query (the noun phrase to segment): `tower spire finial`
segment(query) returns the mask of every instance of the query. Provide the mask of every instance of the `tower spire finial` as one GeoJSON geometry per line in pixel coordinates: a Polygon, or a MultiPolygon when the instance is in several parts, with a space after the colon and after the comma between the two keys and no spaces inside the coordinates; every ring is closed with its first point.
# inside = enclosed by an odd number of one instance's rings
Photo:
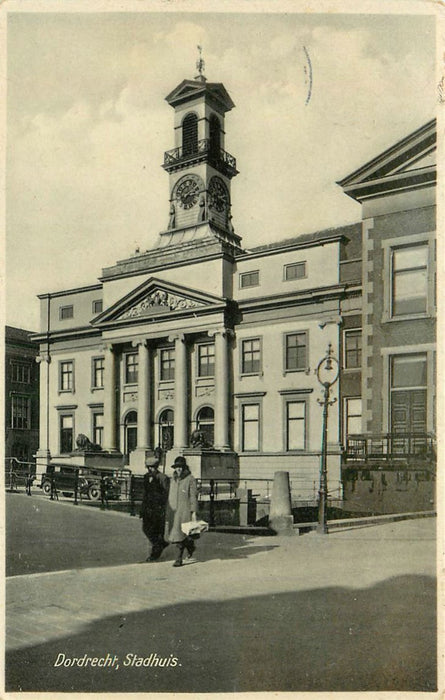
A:
{"type": "Polygon", "coordinates": [[[198,71],[198,75],[194,78],[203,82],[207,81],[206,80],[206,78],[204,74],[205,65],[205,61],[202,57],[202,48],[199,44],[197,47],[199,52],[199,56],[196,62],[196,67],[198,71]]]}

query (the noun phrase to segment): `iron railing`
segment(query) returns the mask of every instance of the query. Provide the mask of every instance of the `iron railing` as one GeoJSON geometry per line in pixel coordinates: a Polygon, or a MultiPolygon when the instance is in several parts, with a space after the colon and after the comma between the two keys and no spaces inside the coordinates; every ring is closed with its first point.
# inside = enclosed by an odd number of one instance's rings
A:
{"type": "Polygon", "coordinates": [[[36,466],[35,462],[29,462],[21,461],[14,457],[7,457],[5,460],[5,488],[9,491],[17,491],[20,485],[26,487],[27,492],[30,493],[31,486],[36,477],[36,466]]]}
{"type": "Polygon", "coordinates": [[[236,173],[236,158],[229,153],[220,148],[216,148],[211,144],[210,139],[202,139],[197,142],[196,148],[191,151],[190,148],[185,149],[181,147],[174,148],[164,153],[164,168],[168,169],[184,162],[188,162],[206,157],[211,164],[222,166],[234,174],[236,173]]]}
{"type": "Polygon", "coordinates": [[[434,436],[430,433],[387,433],[383,434],[347,436],[343,458],[345,463],[364,462],[388,462],[401,460],[434,463],[436,458],[435,441],[434,436]]]}

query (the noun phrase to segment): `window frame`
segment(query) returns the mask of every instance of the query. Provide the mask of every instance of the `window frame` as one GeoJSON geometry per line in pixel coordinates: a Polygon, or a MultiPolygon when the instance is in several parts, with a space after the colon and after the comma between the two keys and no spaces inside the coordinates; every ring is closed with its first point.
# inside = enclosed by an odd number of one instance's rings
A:
{"type": "Polygon", "coordinates": [[[286,282],[298,281],[298,280],[307,278],[307,261],[306,260],[302,261],[298,261],[286,264],[283,265],[283,281],[286,282]],[[288,277],[288,270],[293,268],[297,268],[303,265],[304,274],[300,276],[294,277],[288,277]]]}
{"type": "Polygon", "coordinates": [[[196,344],[196,375],[197,379],[204,379],[215,378],[216,366],[216,350],[214,342],[201,342],[196,344]],[[201,349],[205,347],[213,347],[213,374],[201,374],[201,349]]]}
{"type": "Polygon", "coordinates": [[[59,306],[59,321],[63,321],[73,319],[74,317],[74,306],[73,304],[69,304],[67,305],[59,306]],[[68,316],[63,314],[70,310],[71,312],[68,316]]]}
{"type": "Polygon", "coordinates": [[[92,301],[92,313],[95,315],[102,313],[103,309],[103,299],[97,299],[92,301]],[[98,310],[96,309],[96,305],[98,304],[100,305],[100,309],[98,310]]]}
{"type": "MultiPolygon", "coordinates": [[[[11,415],[10,413],[11,428],[15,430],[31,430],[32,425],[31,404],[31,396],[15,392],[11,394],[11,415]],[[18,406],[16,404],[17,401],[22,401],[26,405],[25,412],[25,417],[26,425],[14,425],[15,420],[18,420],[19,416],[14,415],[17,411],[18,406]]],[[[20,416],[20,419],[23,420],[23,416],[20,416]]]]}
{"type": "Polygon", "coordinates": [[[176,368],[176,358],[175,347],[174,346],[170,347],[159,347],[159,382],[172,382],[175,380],[176,368]],[[163,357],[163,353],[171,353],[173,358],[169,358],[169,362],[173,365],[169,367],[169,371],[173,373],[171,377],[163,377],[163,364],[164,366],[163,357]]]}
{"type": "Polygon", "coordinates": [[[67,359],[65,360],[59,360],[59,364],[58,373],[59,380],[58,393],[71,393],[71,394],[75,393],[75,359],[67,359]],[[68,374],[71,374],[71,387],[67,388],[64,388],[63,383],[63,377],[68,374]],[[69,363],[71,366],[71,372],[63,372],[63,365],[68,365],[69,363]]]}
{"type": "Polygon", "coordinates": [[[99,407],[91,411],[91,428],[92,442],[99,445],[103,448],[104,428],[104,407],[99,407]],[[98,416],[102,416],[103,422],[103,426],[97,426],[96,421],[98,416]],[[96,440],[96,431],[99,429],[101,432],[101,437],[100,441],[96,440]]]}
{"type": "Polygon", "coordinates": [[[263,349],[262,336],[255,336],[251,337],[243,338],[240,341],[241,345],[240,350],[240,376],[244,377],[251,376],[262,376],[263,372],[263,349]],[[259,366],[258,370],[250,371],[245,371],[244,366],[244,347],[245,343],[253,342],[258,341],[259,346],[258,350],[259,356],[259,366]]]}
{"type": "Polygon", "coordinates": [[[350,414],[348,410],[348,402],[356,400],[354,401],[360,400],[361,404],[361,410],[360,415],[361,421],[361,431],[358,433],[353,433],[350,435],[358,435],[363,434],[363,399],[361,395],[357,395],[355,396],[344,396],[343,399],[342,431],[343,437],[343,445],[346,446],[349,433],[348,430],[348,421],[350,417],[357,418],[359,414],[350,414]]]}
{"type": "Polygon", "coordinates": [[[260,286],[260,270],[258,269],[239,273],[239,289],[247,289],[256,287],[260,286]],[[257,282],[248,284],[243,284],[243,280],[250,275],[254,275],[255,273],[257,276],[257,282]]]}
{"type": "Polygon", "coordinates": [[[134,386],[138,385],[139,379],[139,353],[132,351],[128,351],[124,353],[123,372],[124,376],[123,377],[124,382],[123,382],[125,386],[134,386]],[[128,378],[129,363],[128,360],[131,357],[135,358],[135,362],[132,367],[136,367],[136,377],[135,381],[129,381],[128,378]]]}
{"type": "MultiPolygon", "coordinates": [[[[262,451],[262,402],[257,399],[240,401],[240,438],[239,440],[241,453],[256,454],[262,451]],[[258,417],[256,422],[257,426],[257,447],[253,449],[246,449],[245,444],[245,429],[246,421],[244,415],[245,408],[255,406],[258,408],[258,417]]],[[[253,420],[248,422],[254,422],[253,420]]]]}
{"type": "Polygon", "coordinates": [[[31,366],[30,364],[23,361],[15,360],[10,360],[10,374],[11,382],[19,384],[30,385],[32,377],[31,366]],[[16,376],[14,376],[14,371],[17,370],[16,376]],[[22,375],[20,379],[19,377],[20,373],[22,375]],[[24,373],[26,375],[24,378],[24,373]]]}
{"type": "Polygon", "coordinates": [[[421,233],[400,237],[389,238],[382,241],[383,257],[383,295],[384,299],[382,317],[382,323],[405,321],[413,319],[433,317],[436,312],[436,296],[435,292],[436,282],[435,247],[435,231],[429,231],[421,233]],[[426,244],[428,250],[426,274],[426,310],[422,312],[409,312],[405,314],[393,315],[393,252],[399,249],[415,247],[426,244]]]}
{"type": "Polygon", "coordinates": [[[283,333],[283,374],[285,375],[289,373],[300,372],[307,372],[309,365],[309,329],[302,329],[283,333]],[[305,346],[306,350],[305,355],[305,366],[301,368],[289,368],[287,365],[287,352],[288,348],[287,344],[288,338],[297,335],[306,335],[306,341],[305,346]]]}
{"type": "Polygon", "coordinates": [[[343,330],[343,370],[348,371],[359,371],[362,369],[363,355],[363,335],[361,326],[356,328],[349,328],[343,330]],[[360,352],[360,363],[356,366],[348,366],[347,359],[347,335],[354,334],[352,333],[360,334],[361,341],[360,352]]]}
{"type": "Polygon", "coordinates": [[[59,454],[62,455],[70,454],[74,449],[75,422],[75,415],[73,411],[64,410],[59,412],[58,419],[58,425],[59,429],[58,433],[59,447],[59,454]],[[67,451],[62,451],[63,441],[62,435],[63,423],[63,419],[69,417],[72,419],[71,436],[71,450],[67,451]]]}
{"type": "Polygon", "coordinates": [[[105,356],[95,356],[91,358],[91,390],[103,390],[104,388],[105,359],[105,356]],[[96,381],[97,377],[97,372],[96,363],[100,361],[102,362],[101,375],[102,373],[102,383],[99,385],[96,381]]]}
{"type": "Polygon", "coordinates": [[[289,454],[293,454],[297,453],[300,454],[307,451],[308,439],[308,416],[309,412],[308,408],[309,402],[307,397],[303,394],[298,394],[294,395],[288,395],[284,397],[284,451],[289,454]],[[289,447],[290,429],[289,406],[293,404],[302,404],[304,407],[304,414],[303,418],[293,419],[295,420],[303,420],[303,447],[289,447]]]}

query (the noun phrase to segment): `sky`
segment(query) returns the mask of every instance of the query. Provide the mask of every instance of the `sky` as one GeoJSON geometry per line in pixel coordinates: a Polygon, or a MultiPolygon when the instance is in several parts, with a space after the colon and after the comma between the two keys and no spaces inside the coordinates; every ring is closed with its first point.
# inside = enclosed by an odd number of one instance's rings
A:
{"type": "Polygon", "coordinates": [[[206,78],[211,82],[222,82],[236,105],[226,116],[225,149],[237,158],[238,176],[232,180],[232,211],[234,228],[246,248],[360,220],[360,205],[345,195],[336,182],[434,117],[436,109],[435,18],[431,15],[400,15],[198,12],[22,12],[7,15],[6,258],[6,323],[32,330],[39,330],[39,301],[35,295],[97,283],[103,268],[157,244],[158,233],[167,228],[169,208],[168,174],[161,167],[164,151],[174,148],[173,110],[164,99],[181,81],[196,76],[197,45],[202,45],[206,78]]]}

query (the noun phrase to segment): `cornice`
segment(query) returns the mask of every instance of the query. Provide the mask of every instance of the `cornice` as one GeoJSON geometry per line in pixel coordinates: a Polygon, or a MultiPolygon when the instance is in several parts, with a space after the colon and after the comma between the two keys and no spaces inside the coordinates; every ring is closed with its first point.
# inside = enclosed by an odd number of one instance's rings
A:
{"type": "Polygon", "coordinates": [[[57,292],[38,294],[37,296],[39,299],[54,298],[65,296],[73,294],[77,294],[83,292],[103,289],[103,284],[99,283],[95,284],[66,290],[62,290],[57,292]]]}
{"type": "Polygon", "coordinates": [[[237,300],[240,311],[253,311],[283,306],[297,306],[327,299],[338,299],[344,296],[345,292],[349,290],[346,284],[306,290],[289,294],[282,294],[252,298],[251,299],[237,300]]]}

